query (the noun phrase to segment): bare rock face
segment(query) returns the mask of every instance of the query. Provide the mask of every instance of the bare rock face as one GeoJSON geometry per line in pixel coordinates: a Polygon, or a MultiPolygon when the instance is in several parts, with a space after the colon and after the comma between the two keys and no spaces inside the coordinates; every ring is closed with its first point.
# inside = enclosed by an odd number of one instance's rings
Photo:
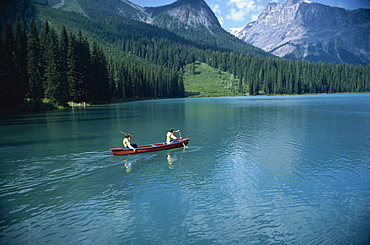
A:
{"type": "Polygon", "coordinates": [[[370,9],[360,9],[351,11],[340,8],[328,6],[303,0],[289,0],[284,3],[272,3],[268,4],[257,20],[248,24],[241,30],[233,33],[234,35],[248,43],[253,45],[280,57],[313,61],[359,64],[365,65],[370,64],[370,9]]]}
{"type": "Polygon", "coordinates": [[[171,26],[180,24],[185,26],[192,27],[196,27],[199,25],[206,27],[209,27],[215,25],[221,27],[219,23],[217,18],[207,4],[202,0],[179,0],[171,4],[165,6],[149,8],[144,8],[149,15],[149,19],[152,19],[156,24],[161,23],[160,26],[170,28],[171,26]]]}

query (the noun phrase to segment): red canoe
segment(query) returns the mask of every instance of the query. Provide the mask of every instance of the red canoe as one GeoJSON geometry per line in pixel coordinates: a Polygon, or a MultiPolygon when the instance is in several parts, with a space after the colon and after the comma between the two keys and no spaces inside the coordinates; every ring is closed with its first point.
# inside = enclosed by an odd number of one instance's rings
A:
{"type": "Polygon", "coordinates": [[[177,141],[177,142],[169,144],[163,143],[159,143],[147,145],[139,146],[136,148],[136,152],[135,153],[132,149],[122,148],[112,148],[110,149],[113,155],[125,155],[138,153],[142,153],[156,151],[171,149],[175,148],[184,147],[189,143],[190,138],[185,138],[187,139],[182,139],[177,141]]]}

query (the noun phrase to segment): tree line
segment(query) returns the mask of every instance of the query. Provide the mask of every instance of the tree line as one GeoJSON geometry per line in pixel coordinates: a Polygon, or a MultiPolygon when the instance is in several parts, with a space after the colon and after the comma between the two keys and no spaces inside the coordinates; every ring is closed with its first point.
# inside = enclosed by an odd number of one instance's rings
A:
{"type": "Polygon", "coordinates": [[[235,79],[226,85],[237,94],[248,93],[252,95],[269,94],[295,94],[318,93],[365,92],[370,91],[370,67],[359,65],[308,62],[283,59],[259,52],[250,45],[243,46],[238,42],[234,42],[215,30],[212,31],[222,40],[222,45],[214,40],[208,33],[199,27],[189,29],[184,26],[177,26],[176,35],[171,34],[168,30],[139,22],[122,18],[108,17],[103,13],[104,18],[96,15],[96,11],[89,11],[90,15],[94,13],[98,23],[93,20],[82,22],[86,29],[92,29],[89,25],[99,26],[99,37],[102,43],[106,43],[115,50],[124,53],[129,53],[148,61],[153,64],[180,71],[184,69],[185,65],[198,61],[204,62],[213,67],[233,74],[235,79]],[[107,27],[111,27],[114,31],[110,31],[107,27]]]}
{"type": "Polygon", "coordinates": [[[135,40],[127,38],[115,42],[116,49],[124,52],[128,52],[151,62],[155,64],[177,70],[183,70],[185,65],[198,61],[204,62],[213,67],[225,72],[229,72],[235,76],[235,81],[227,86],[237,94],[244,93],[248,93],[252,95],[271,94],[296,94],[319,93],[367,92],[370,91],[370,66],[344,64],[322,63],[318,63],[300,60],[300,61],[291,60],[274,57],[265,57],[248,54],[243,54],[235,52],[225,52],[217,50],[199,48],[180,43],[173,44],[164,39],[155,40],[142,38],[135,40]]]}
{"type": "MultiPolygon", "coordinates": [[[[73,14],[68,14],[69,25],[75,25],[87,30],[88,35],[99,41],[113,56],[120,56],[129,54],[133,57],[137,57],[147,65],[152,64],[182,73],[185,66],[196,61],[204,62],[213,67],[233,74],[235,79],[226,85],[237,94],[248,93],[252,95],[265,94],[292,94],[315,93],[369,92],[370,66],[342,64],[318,63],[281,59],[260,51],[250,45],[243,46],[238,42],[226,41],[227,36],[222,36],[220,40],[225,40],[223,46],[204,33],[198,33],[196,28],[189,30],[180,26],[176,33],[184,33],[177,36],[174,32],[144,23],[124,18],[118,15],[112,16],[107,13],[94,9],[87,12],[94,17],[89,19],[73,14]],[[192,34],[194,38],[187,38],[192,34]],[[210,40],[205,43],[204,38],[210,40]]],[[[61,22],[60,17],[56,18],[58,12],[54,9],[48,17],[53,19],[55,23],[61,22]]],[[[66,14],[64,11],[62,20],[66,20],[66,14]]],[[[45,10],[42,14],[48,14],[50,10],[45,10]]],[[[92,9],[94,5],[89,5],[92,9]]]]}
{"type": "MultiPolygon", "coordinates": [[[[184,69],[185,65],[198,61],[204,62],[213,67],[226,72],[232,73],[236,79],[226,86],[237,94],[248,93],[252,95],[269,94],[295,94],[318,93],[365,92],[370,92],[370,66],[313,62],[283,59],[269,55],[264,56],[256,55],[254,49],[250,48],[240,52],[234,51],[225,51],[224,47],[218,48],[214,45],[199,45],[195,42],[189,41],[177,36],[169,36],[168,31],[132,20],[122,23],[118,20],[113,24],[120,32],[101,32],[100,40],[107,42],[115,50],[124,53],[129,53],[157,65],[180,71],[184,69]],[[127,25],[136,32],[126,32],[123,27],[127,25]],[[152,28],[156,29],[154,33],[152,28]]],[[[185,28],[177,32],[186,32],[185,28]]]]}
{"type": "Polygon", "coordinates": [[[226,53],[210,51],[202,60],[208,64],[223,71],[227,71],[235,75],[237,79],[231,87],[235,92],[242,93],[248,92],[252,95],[267,94],[301,94],[324,93],[363,92],[370,92],[370,66],[342,64],[322,63],[307,62],[302,60],[298,61],[277,58],[272,58],[238,54],[234,52],[226,53]]]}
{"type": "Polygon", "coordinates": [[[153,97],[157,98],[178,97],[184,96],[184,88],[182,77],[177,70],[153,65],[141,64],[132,60],[107,58],[101,47],[95,42],[89,43],[88,39],[80,33],[76,35],[67,32],[64,25],[60,34],[46,22],[41,31],[37,29],[35,21],[31,21],[28,33],[18,23],[13,26],[6,24],[1,36],[0,47],[0,106],[5,109],[13,109],[26,100],[35,101],[40,101],[45,98],[55,105],[66,105],[69,101],[95,103],[93,104],[127,100],[135,98],[146,98],[153,97]]]}
{"type": "MultiPolygon", "coordinates": [[[[27,100],[32,101],[39,101],[43,98],[47,98],[56,105],[64,105],[69,101],[79,102],[102,103],[128,100],[138,98],[155,98],[184,97],[185,91],[182,75],[185,65],[198,61],[204,62],[217,69],[234,74],[234,79],[226,86],[237,94],[248,93],[252,95],[269,94],[339,93],[344,92],[369,92],[370,66],[341,64],[315,63],[304,61],[295,61],[271,57],[265,57],[235,52],[226,52],[222,49],[199,45],[170,33],[168,31],[132,20],[117,20],[110,29],[101,26],[95,34],[88,32],[89,37],[95,41],[91,42],[80,31],[67,33],[65,26],[58,28],[59,32],[46,21],[41,27],[37,28],[35,22],[31,21],[26,31],[20,24],[6,25],[2,30],[0,42],[0,107],[11,109],[27,100]],[[131,30],[139,27],[140,32],[131,30]],[[98,44],[96,40],[104,47],[104,51],[98,44]]],[[[85,21],[83,27],[90,30],[94,29],[89,22],[85,21]]],[[[97,26],[105,23],[96,23],[97,26]]],[[[79,19],[75,15],[70,16],[79,19]]]]}

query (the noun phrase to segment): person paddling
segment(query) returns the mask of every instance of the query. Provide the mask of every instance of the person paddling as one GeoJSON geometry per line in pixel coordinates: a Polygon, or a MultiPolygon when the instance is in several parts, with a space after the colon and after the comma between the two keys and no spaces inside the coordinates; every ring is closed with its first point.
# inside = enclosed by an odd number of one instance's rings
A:
{"type": "Polygon", "coordinates": [[[182,137],[176,137],[174,134],[174,133],[179,132],[180,132],[180,130],[174,131],[171,127],[171,130],[170,128],[166,135],[166,143],[168,144],[173,143],[177,141],[177,139],[182,139],[182,137]]]}
{"type": "Polygon", "coordinates": [[[125,138],[123,140],[123,144],[125,148],[127,148],[131,149],[135,152],[136,152],[137,144],[131,144],[131,135],[129,134],[125,134],[125,138]]]}

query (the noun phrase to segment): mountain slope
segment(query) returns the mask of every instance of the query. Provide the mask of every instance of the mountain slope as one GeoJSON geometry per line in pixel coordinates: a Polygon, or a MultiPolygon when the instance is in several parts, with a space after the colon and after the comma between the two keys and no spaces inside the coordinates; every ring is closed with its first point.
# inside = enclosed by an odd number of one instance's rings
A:
{"type": "Polygon", "coordinates": [[[370,19],[370,9],[360,9],[351,11],[340,8],[328,6],[303,0],[289,0],[284,3],[269,3],[256,21],[250,23],[234,35],[248,43],[261,48],[271,53],[280,57],[313,61],[331,62],[335,63],[370,64],[370,19]]]}
{"type": "Polygon", "coordinates": [[[165,6],[150,8],[144,8],[149,15],[149,23],[169,30],[187,39],[206,46],[215,47],[219,47],[223,51],[231,52],[232,51],[240,53],[257,55],[262,56],[270,56],[269,54],[251,45],[245,46],[243,42],[226,31],[222,28],[215,15],[204,0],[179,0],[171,4],[165,6]]]}
{"type": "MultiPolygon", "coordinates": [[[[98,102],[123,100],[138,98],[153,98],[176,97],[184,95],[184,73],[189,72],[195,74],[196,61],[202,62],[214,68],[212,73],[221,78],[224,71],[231,74],[219,84],[209,83],[210,87],[220,85],[236,94],[291,94],[314,93],[360,92],[369,90],[369,67],[344,65],[324,64],[287,60],[274,57],[260,57],[267,54],[251,46],[225,32],[212,17],[212,13],[200,22],[195,19],[199,10],[195,5],[203,0],[182,0],[151,12],[125,1],[113,0],[49,0],[32,0],[35,4],[30,4],[30,0],[6,0],[9,13],[6,18],[0,16],[1,47],[0,78],[1,87],[0,100],[10,102],[23,99],[27,88],[23,89],[19,84],[26,84],[24,73],[33,77],[38,76],[30,81],[30,88],[37,85],[38,91],[29,91],[33,99],[53,96],[56,102],[59,95],[67,92],[73,100],[98,102]],[[105,77],[94,75],[97,71],[91,51],[97,51],[97,42],[109,59],[100,63],[105,77]],[[30,27],[29,38],[33,43],[37,43],[37,35],[40,39],[40,49],[36,49],[36,45],[27,45],[26,38],[22,38],[23,32],[14,21],[23,16],[28,16],[19,24],[26,23],[30,27]],[[167,25],[171,26],[172,31],[145,22],[154,23],[162,18],[168,18],[167,25]],[[70,85],[71,91],[64,90],[60,94],[59,85],[62,80],[66,84],[70,85]],[[58,46],[68,47],[68,52],[59,52],[58,46]],[[27,60],[28,54],[32,57],[41,57],[39,61],[27,60]],[[59,74],[55,68],[57,63],[64,67],[59,74]],[[9,25],[1,26],[4,21],[13,21],[13,27],[9,25]],[[19,69],[28,67],[27,62],[35,69],[24,71],[19,69]],[[58,61],[68,59],[71,63],[70,65],[58,61]],[[28,48],[27,52],[20,52],[19,47],[28,48]],[[75,84],[84,84],[77,92],[75,84]],[[71,72],[62,77],[62,70],[71,72]],[[262,56],[241,54],[261,53],[262,56]],[[189,10],[184,16],[184,6],[189,10]],[[133,19],[127,18],[125,14],[130,14],[133,19]],[[15,92],[23,97],[14,97],[15,92]],[[144,21],[134,20],[143,17],[144,21]],[[14,3],[18,8],[11,8],[14,3]],[[106,83],[103,87],[100,81],[106,83]],[[55,95],[49,91],[56,91],[55,95]],[[21,89],[16,90],[14,85],[21,89]],[[59,37],[54,33],[60,33],[59,37]]],[[[212,74],[208,74],[206,79],[200,76],[193,77],[198,85],[213,81],[212,74]]],[[[204,4],[204,16],[209,8],[204,4]]],[[[15,103],[3,103],[11,106],[15,103]]]]}
{"type": "MultiPolygon", "coordinates": [[[[159,7],[141,7],[127,0],[106,0],[102,1],[82,0],[30,0],[34,3],[45,6],[64,11],[77,13],[94,21],[108,24],[108,29],[110,24],[115,25],[115,17],[118,21],[123,17],[128,19],[142,22],[167,30],[197,45],[199,48],[217,50],[227,52],[235,52],[255,55],[272,57],[272,55],[259,48],[249,45],[222,29],[215,15],[204,0],[179,0],[171,4],[159,7]]],[[[134,36],[141,30],[130,29],[134,36]]]]}
{"type": "Polygon", "coordinates": [[[214,14],[208,6],[203,0],[179,0],[169,5],[158,7],[145,8],[146,11],[153,20],[153,24],[159,25],[168,29],[173,29],[180,24],[190,27],[204,26],[205,27],[216,26],[221,27],[218,20],[214,14]],[[172,21],[167,21],[169,16],[172,21]]]}

